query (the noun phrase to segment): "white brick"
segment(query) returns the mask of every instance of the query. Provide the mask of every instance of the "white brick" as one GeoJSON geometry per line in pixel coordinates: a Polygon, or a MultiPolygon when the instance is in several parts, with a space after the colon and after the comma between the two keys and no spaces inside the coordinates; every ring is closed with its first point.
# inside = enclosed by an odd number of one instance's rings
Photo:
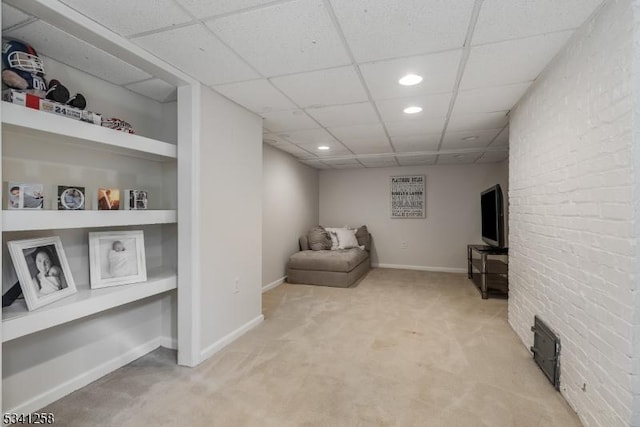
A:
{"type": "MultiPolygon", "coordinates": [[[[630,0],[609,0],[592,21],[582,27],[534,84],[510,116],[510,188],[509,197],[510,289],[509,322],[526,345],[531,345],[532,335],[529,329],[535,315],[540,315],[561,337],[562,392],[586,426],[640,425],[640,250],[637,237],[640,233],[640,181],[640,149],[634,145],[634,130],[640,140],[640,94],[632,93],[634,60],[640,70],[640,12],[635,19],[630,0]],[[580,389],[584,382],[588,382],[587,393],[580,389]],[[634,25],[639,30],[634,37],[634,25]]],[[[634,0],[640,11],[640,0],[634,0]]]]}

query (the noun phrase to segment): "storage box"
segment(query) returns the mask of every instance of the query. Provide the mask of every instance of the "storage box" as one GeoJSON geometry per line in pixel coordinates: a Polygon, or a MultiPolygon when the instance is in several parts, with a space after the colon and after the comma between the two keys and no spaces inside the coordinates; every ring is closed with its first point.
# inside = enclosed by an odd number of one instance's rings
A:
{"type": "Polygon", "coordinates": [[[31,108],[79,120],[98,125],[101,125],[102,119],[100,114],[75,108],[49,100],[40,98],[34,95],[22,92],[12,89],[3,90],[3,100],[9,102],[31,108]]]}

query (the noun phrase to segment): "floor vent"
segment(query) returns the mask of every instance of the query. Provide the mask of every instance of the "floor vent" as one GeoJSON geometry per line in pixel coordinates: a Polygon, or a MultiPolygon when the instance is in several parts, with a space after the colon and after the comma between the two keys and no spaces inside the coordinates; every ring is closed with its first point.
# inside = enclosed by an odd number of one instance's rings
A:
{"type": "Polygon", "coordinates": [[[558,336],[552,332],[550,328],[536,315],[534,318],[534,325],[531,329],[534,333],[534,343],[531,349],[535,361],[556,389],[559,389],[560,369],[559,357],[560,351],[560,340],[558,336]]]}

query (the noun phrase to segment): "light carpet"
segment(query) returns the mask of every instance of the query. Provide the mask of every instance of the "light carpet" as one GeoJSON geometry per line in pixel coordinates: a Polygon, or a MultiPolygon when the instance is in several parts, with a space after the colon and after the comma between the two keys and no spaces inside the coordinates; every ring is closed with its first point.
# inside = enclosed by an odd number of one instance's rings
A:
{"type": "Polygon", "coordinates": [[[264,294],[262,302],[266,321],[194,369],[176,366],[176,352],[161,348],[43,409],[56,415],[56,425],[75,426],[416,426],[515,426],[519,427],[580,426],[577,416],[548,382],[506,320],[507,300],[483,300],[466,275],[402,270],[374,269],[356,287],[347,289],[285,284],[264,294]]]}

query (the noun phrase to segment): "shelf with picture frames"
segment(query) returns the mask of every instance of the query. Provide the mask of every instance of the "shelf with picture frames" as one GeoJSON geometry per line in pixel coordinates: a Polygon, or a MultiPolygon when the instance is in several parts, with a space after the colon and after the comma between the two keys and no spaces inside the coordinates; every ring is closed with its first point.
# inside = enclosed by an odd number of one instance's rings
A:
{"type": "Polygon", "coordinates": [[[114,153],[145,158],[158,161],[169,161],[177,159],[177,146],[172,144],[141,136],[111,129],[69,118],[7,102],[2,103],[2,123],[4,131],[31,135],[37,137],[56,138],[67,144],[76,144],[84,147],[107,150],[114,153]]]}
{"type": "Polygon", "coordinates": [[[117,211],[85,210],[4,210],[2,214],[2,230],[6,232],[15,231],[45,230],[64,229],[91,228],[124,226],[163,224],[173,224],[177,222],[177,210],[121,210],[117,211]]]}
{"type": "Polygon", "coordinates": [[[139,300],[166,292],[177,288],[177,276],[175,271],[159,269],[148,270],[148,278],[146,282],[91,290],[89,284],[77,284],[77,293],[33,311],[28,311],[24,300],[18,300],[10,306],[3,309],[2,316],[2,343],[82,318],[139,300]]]}

